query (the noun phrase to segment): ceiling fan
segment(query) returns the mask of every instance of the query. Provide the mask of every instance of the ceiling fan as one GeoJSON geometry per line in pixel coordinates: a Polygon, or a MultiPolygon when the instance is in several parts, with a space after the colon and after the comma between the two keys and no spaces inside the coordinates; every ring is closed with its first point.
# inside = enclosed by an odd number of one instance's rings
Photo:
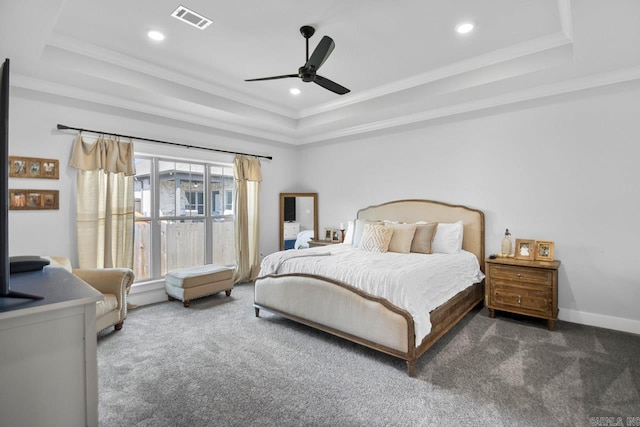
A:
{"type": "Polygon", "coordinates": [[[306,41],[306,63],[298,69],[298,74],[292,74],[244,80],[247,81],[258,81],[279,79],[288,78],[299,78],[306,82],[313,82],[337,94],[342,95],[350,92],[350,90],[326,78],[315,73],[331,54],[335,46],[334,42],[329,36],[324,36],[309,58],[309,38],[315,33],[315,29],[310,26],[301,26],[300,31],[306,41]]]}

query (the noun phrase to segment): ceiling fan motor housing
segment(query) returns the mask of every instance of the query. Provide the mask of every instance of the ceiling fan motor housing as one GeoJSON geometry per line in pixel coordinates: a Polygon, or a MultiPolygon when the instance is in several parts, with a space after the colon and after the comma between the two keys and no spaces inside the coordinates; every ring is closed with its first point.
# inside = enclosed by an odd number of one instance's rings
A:
{"type": "Polygon", "coordinates": [[[298,76],[305,82],[311,82],[315,80],[316,74],[314,70],[301,66],[298,71],[298,76]]]}

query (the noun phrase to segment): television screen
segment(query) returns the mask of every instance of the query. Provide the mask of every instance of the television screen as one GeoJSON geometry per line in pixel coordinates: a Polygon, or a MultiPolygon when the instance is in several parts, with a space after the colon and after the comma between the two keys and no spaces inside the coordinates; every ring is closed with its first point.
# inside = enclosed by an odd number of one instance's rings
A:
{"type": "MultiPolygon", "coordinates": [[[[8,161],[8,156],[9,136],[8,132],[9,122],[9,66],[10,62],[7,58],[0,68],[0,182],[0,197],[1,201],[0,210],[0,297],[38,299],[43,297],[12,291],[10,288],[10,278],[11,268],[9,256],[8,231],[8,176],[9,172],[8,161]]],[[[16,266],[20,266],[24,267],[25,263],[17,262],[16,266]]],[[[32,262],[30,256],[28,262],[32,262]]]]}
{"type": "Polygon", "coordinates": [[[284,222],[292,222],[296,221],[296,201],[295,197],[284,197],[284,222]]]}
{"type": "Polygon", "coordinates": [[[8,152],[9,86],[9,59],[6,59],[0,69],[1,76],[0,91],[0,194],[1,203],[0,210],[0,252],[0,296],[6,296],[9,292],[9,265],[8,240],[8,152]]]}

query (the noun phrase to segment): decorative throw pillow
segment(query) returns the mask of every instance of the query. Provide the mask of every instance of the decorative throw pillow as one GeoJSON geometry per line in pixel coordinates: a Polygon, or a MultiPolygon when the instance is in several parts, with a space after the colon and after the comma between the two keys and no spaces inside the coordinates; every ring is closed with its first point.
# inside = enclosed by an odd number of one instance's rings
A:
{"type": "Polygon", "coordinates": [[[365,224],[383,224],[379,221],[369,221],[358,219],[356,219],[355,222],[352,246],[356,247],[360,247],[360,242],[362,238],[365,224]]]}
{"type": "Polygon", "coordinates": [[[394,231],[389,244],[388,251],[402,253],[409,253],[411,248],[412,243],[416,229],[416,224],[400,224],[396,223],[392,224],[385,224],[394,231]]]}
{"type": "Polygon", "coordinates": [[[380,252],[382,253],[387,252],[390,241],[394,230],[381,224],[365,224],[359,248],[362,250],[373,252],[380,252]]]}
{"type": "Polygon", "coordinates": [[[433,253],[446,253],[450,254],[459,252],[462,248],[463,234],[463,224],[461,220],[455,223],[439,223],[436,230],[432,245],[432,249],[433,253]]]}
{"type": "Polygon", "coordinates": [[[415,253],[432,254],[432,244],[436,229],[438,226],[438,222],[430,223],[416,224],[416,228],[415,232],[411,246],[410,251],[415,253]]]}

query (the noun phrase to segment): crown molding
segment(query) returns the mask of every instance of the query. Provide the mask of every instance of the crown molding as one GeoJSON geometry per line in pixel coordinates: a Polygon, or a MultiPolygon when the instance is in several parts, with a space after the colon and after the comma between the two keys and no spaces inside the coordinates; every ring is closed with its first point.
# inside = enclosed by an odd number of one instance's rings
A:
{"type": "Polygon", "coordinates": [[[501,106],[575,92],[636,80],[640,80],[640,66],[592,75],[557,83],[545,85],[530,89],[512,92],[497,96],[424,111],[359,125],[299,138],[299,144],[308,144],[320,142],[412,124],[501,106]]]}
{"type": "Polygon", "coordinates": [[[573,42],[573,31],[572,20],[571,7],[570,0],[558,0],[559,18],[560,16],[561,27],[562,31],[567,39],[573,42]]]}
{"type": "Polygon", "coordinates": [[[530,55],[564,46],[572,43],[562,31],[553,34],[501,49],[479,56],[420,74],[366,91],[355,94],[346,99],[333,101],[314,107],[301,110],[299,117],[304,118],[369,100],[418,86],[424,85],[447,78],[530,55]]]}
{"type": "Polygon", "coordinates": [[[284,131],[279,133],[262,129],[253,128],[247,125],[236,124],[221,120],[215,120],[209,116],[197,115],[193,113],[126,99],[111,95],[74,87],[64,84],[37,79],[18,74],[12,74],[11,86],[58,96],[111,107],[128,111],[132,111],[170,119],[234,133],[241,135],[294,145],[299,142],[293,133],[284,131]]]}
{"type": "Polygon", "coordinates": [[[640,80],[640,65],[619,70],[591,75],[519,91],[510,92],[498,96],[427,110],[383,120],[321,132],[313,135],[304,136],[304,129],[289,131],[275,132],[226,121],[218,120],[182,111],[119,98],[114,96],[24,76],[19,74],[12,75],[12,86],[116,108],[143,113],[230,132],[241,135],[293,145],[310,144],[412,124],[527,101],[544,98],[637,80],[640,80]]]}
{"type": "Polygon", "coordinates": [[[272,103],[265,102],[240,92],[218,85],[211,84],[195,77],[175,72],[159,66],[85,42],[59,34],[53,33],[46,44],[50,46],[127,69],[174,83],[178,83],[185,86],[218,96],[252,107],[278,114],[288,118],[295,119],[299,118],[297,112],[291,109],[284,108],[272,103]]]}

